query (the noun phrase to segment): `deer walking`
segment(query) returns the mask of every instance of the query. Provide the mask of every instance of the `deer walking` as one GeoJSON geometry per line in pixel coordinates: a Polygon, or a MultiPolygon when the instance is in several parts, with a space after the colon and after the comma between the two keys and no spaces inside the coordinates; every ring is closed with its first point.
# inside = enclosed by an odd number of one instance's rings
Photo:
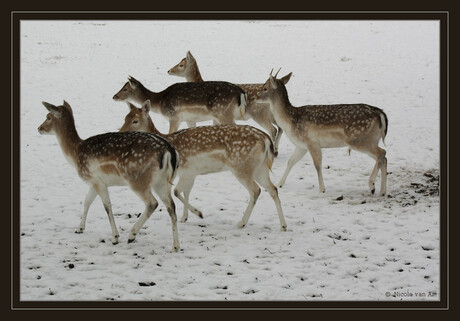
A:
{"type": "Polygon", "coordinates": [[[317,105],[295,107],[289,102],[288,94],[283,82],[270,74],[269,78],[264,85],[259,97],[261,101],[269,103],[272,112],[277,122],[283,129],[290,140],[296,147],[288,162],[286,170],[278,185],[282,187],[292,167],[310,150],[317,173],[320,192],[325,192],[321,166],[322,160],[321,148],[334,148],[346,146],[350,149],[356,150],[367,154],[377,161],[369,179],[369,187],[373,195],[375,191],[375,180],[379,170],[381,171],[381,184],[380,195],[386,195],[387,166],[386,151],[377,145],[381,138],[383,143],[389,126],[386,114],[379,108],[363,104],[317,105]]]}
{"type": "MultiPolygon", "coordinates": [[[[269,133],[274,143],[275,155],[276,157],[278,154],[278,148],[283,130],[276,122],[270,110],[266,104],[256,102],[257,98],[257,93],[262,90],[263,84],[236,84],[247,93],[247,103],[244,117],[238,118],[242,120],[247,120],[251,118],[269,133]]],[[[184,58],[176,65],[168,71],[168,74],[176,76],[185,77],[188,82],[203,82],[203,80],[199,70],[197,62],[190,52],[189,50],[184,58]]],[[[292,72],[281,78],[281,79],[286,85],[292,75],[292,72]]]]}
{"type": "Polygon", "coordinates": [[[286,231],[286,224],[277,190],[270,180],[269,173],[273,160],[273,143],[267,134],[251,126],[245,125],[226,125],[204,126],[190,128],[166,135],[158,132],[149,115],[150,102],[146,101],[140,109],[129,103],[130,110],[120,131],[139,131],[158,134],[162,136],[172,144],[178,152],[181,160],[177,173],[179,180],[174,190],[174,194],[184,203],[184,210],[181,221],[185,222],[188,217],[188,209],[202,218],[202,213],[188,203],[190,193],[196,176],[225,171],[231,171],[240,183],[248,190],[250,197],[249,203],[242,219],[237,226],[241,228],[246,225],[261,191],[258,184],[267,190],[275,203],[281,225],[281,230],[286,231]],[[181,196],[182,192],[186,198],[181,196]]]}
{"type": "Polygon", "coordinates": [[[78,174],[83,181],[88,183],[90,187],[84,202],[84,209],[82,219],[76,233],[82,233],[85,228],[88,210],[98,194],[101,199],[108,216],[112,232],[112,243],[117,245],[119,235],[114,219],[108,190],[108,186],[120,186],[127,185],[145,202],[145,210],[134,225],[130,232],[128,242],[134,241],[140,229],[158,206],[158,202],[152,194],[151,189],[155,191],[166,207],[171,219],[173,235],[173,252],[178,252],[179,244],[175,206],[171,193],[172,180],[174,179],[179,162],[179,156],[174,148],[164,139],[160,136],[137,132],[121,133],[109,133],[93,136],[85,140],[81,139],[76,130],[72,109],[65,100],[62,106],[57,106],[44,102],[43,104],[49,112],[44,123],[38,127],[39,134],[52,134],[56,135],[61,148],[69,163],[77,169],[78,174]]]}
{"type": "Polygon", "coordinates": [[[127,82],[118,93],[113,96],[113,99],[117,101],[128,101],[141,104],[147,100],[151,101],[151,110],[162,115],[168,119],[170,124],[169,133],[176,132],[182,122],[186,122],[189,127],[194,127],[197,122],[211,120],[215,123],[226,124],[234,124],[236,119],[240,117],[244,117],[246,102],[246,95],[242,89],[228,82],[177,83],[158,93],[150,91],[142,85],[142,83],[130,76],[127,82]]]}

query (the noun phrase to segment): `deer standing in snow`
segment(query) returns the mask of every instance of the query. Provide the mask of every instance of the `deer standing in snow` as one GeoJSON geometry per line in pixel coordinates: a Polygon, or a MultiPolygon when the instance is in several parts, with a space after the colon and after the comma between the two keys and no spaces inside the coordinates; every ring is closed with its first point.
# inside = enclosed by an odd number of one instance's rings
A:
{"type": "Polygon", "coordinates": [[[141,104],[147,100],[151,101],[151,110],[162,115],[168,119],[170,124],[169,133],[176,132],[182,122],[186,122],[190,127],[194,127],[196,122],[211,120],[215,123],[226,124],[234,124],[236,119],[240,117],[244,117],[246,102],[246,95],[242,89],[228,82],[177,83],[158,93],[150,91],[146,88],[137,80],[130,76],[127,82],[118,93],[113,96],[113,99],[117,101],[128,101],[141,104]]]}
{"type": "Polygon", "coordinates": [[[184,211],[181,221],[185,222],[188,217],[188,209],[202,218],[201,212],[189,205],[188,200],[196,176],[225,171],[231,171],[236,178],[248,191],[250,195],[250,200],[242,219],[237,226],[241,228],[246,225],[260,193],[259,184],[268,191],[275,203],[281,225],[281,230],[286,230],[286,225],[277,190],[270,180],[269,173],[273,160],[273,144],[269,136],[260,130],[248,125],[226,125],[204,126],[190,128],[166,135],[159,132],[154,125],[149,114],[150,102],[146,101],[140,109],[129,103],[130,110],[120,131],[139,131],[153,133],[163,136],[167,140],[175,147],[179,154],[181,159],[177,173],[179,180],[173,193],[184,203],[184,211]],[[185,199],[180,195],[183,191],[185,199]]]}
{"type": "MultiPolygon", "coordinates": [[[[238,118],[242,120],[247,120],[251,118],[269,133],[274,143],[275,155],[277,157],[279,143],[283,130],[280,126],[278,126],[270,110],[266,104],[256,102],[258,92],[262,90],[263,84],[236,84],[247,93],[247,103],[244,117],[238,118]]],[[[203,82],[196,60],[188,50],[185,58],[184,58],[176,65],[168,71],[168,74],[183,77],[185,77],[188,82],[203,82]]],[[[281,79],[286,85],[292,75],[292,72],[281,78],[281,79]]]]}
{"type": "Polygon", "coordinates": [[[278,185],[283,186],[291,168],[310,150],[317,173],[320,192],[325,192],[321,168],[322,158],[321,148],[334,148],[346,146],[350,149],[356,150],[367,154],[376,160],[374,168],[369,179],[369,187],[373,195],[375,191],[375,180],[379,170],[381,171],[381,184],[380,195],[386,195],[387,166],[386,151],[378,146],[380,139],[384,142],[388,127],[388,120],[386,114],[379,108],[363,104],[317,105],[294,107],[289,101],[288,94],[283,82],[270,74],[259,95],[260,101],[269,103],[272,112],[277,122],[281,126],[288,137],[296,147],[288,162],[286,170],[278,185]]]}
{"type": "Polygon", "coordinates": [[[78,174],[83,181],[88,183],[90,187],[84,202],[84,210],[82,219],[76,233],[82,233],[85,228],[88,209],[98,194],[101,199],[109,219],[112,231],[112,243],[117,245],[119,236],[115,223],[108,191],[108,186],[120,186],[127,185],[145,202],[145,210],[131,229],[128,242],[132,242],[141,228],[159,204],[151,192],[152,187],[166,207],[171,219],[173,234],[173,251],[177,252],[179,248],[177,221],[174,202],[171,195],[172,182],[175,176],[179,161],[179,156],[174,148],[164,139],[160,136],[137,132],[121,133],[109,133],[93,136],[85,140],[81,139],[76,130],[72,109],[65,100],[62,106],[57,106],[44,102],[43,104],[49,112],[43,124],[38,127],[39,134],[52,134],[56,135],[62,150],[69,163],[77,169],[78,174]]]}

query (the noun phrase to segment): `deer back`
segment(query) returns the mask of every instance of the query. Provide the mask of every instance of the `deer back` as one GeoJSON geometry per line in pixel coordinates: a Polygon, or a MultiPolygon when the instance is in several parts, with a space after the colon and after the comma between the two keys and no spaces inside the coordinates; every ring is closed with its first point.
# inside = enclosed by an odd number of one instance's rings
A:
{"type": "Polygon", "coordinates": [[[107,133],[91,137],[82,142],[78,151],[78,171],[81,177],[85,179],[90,179],[95,175],[100,175],[108,177],[118,177],[125,181],[150,184],[152,178],[151,176],[156,168],[162,169],[168,164],[165,164],[165,154],[168,153],[171,159],[172,173],[177,168],[178,160],[174,149],[167,141],[156,135],[138,132],[128,132],[122,133],[118,132],[116,133],[107,133]]]}
{"type": "Polygon", "coordinates": [[[287,133],[290,137],[296,141],[295,144],[299,145],[301,141],[305,142],[309,140],[318,141],[322,147],[338,147],[357,143],[361,140],[371,140],[374,142],[384,138],[386,134],[388,120],[384,112],[379,108],[365,104],[308,105],[300,107],[293,107],[289,100],[287,91],[284,85],[281,81],[270,76],[269,80],[265,83],[263,91],[259,95],[262,101],[268,102],[277,122],[287,133]]]}
{"type": "Polygon", "coordinates": [[[149,103],[147,100],[140,109],[130,104],[130,111],[125,118],[125,122],[121,128],[122,131],[130,131],[135,130],[151,132],[156,132],[160,134],[174,146],[180,155],[180,167],[181,171],[191,168],[200,173],[221,171],[224,167],[233,168],[243,166],[247,166],[248,163],[259,164],[258,159],[251,162],[251,158],[253,158],[268,148],[273,152],[273,145],[268,135],[261,131],[253,127],[245,125],[225,125],[203,126],[185,129],[166,135],[159,133],[153,123],[149,114],[149,103]]]}
{"type": "Polygon", "coordinates": [[[167,135],[167,139],[178,151],[181,156],[181,168],[186,168],[190,166],[205,168],[209,166],[212,171],[219,171],[226,167],[240,170],[245,167],[249,170],[259,165],[261,161],[265,159],[264,153],[268,147],[273,155],[273,145],[268,135],[261,131],[251,126],[245,125],[228,125],[203,126],[181,130],[177,132],[167,135]]]}

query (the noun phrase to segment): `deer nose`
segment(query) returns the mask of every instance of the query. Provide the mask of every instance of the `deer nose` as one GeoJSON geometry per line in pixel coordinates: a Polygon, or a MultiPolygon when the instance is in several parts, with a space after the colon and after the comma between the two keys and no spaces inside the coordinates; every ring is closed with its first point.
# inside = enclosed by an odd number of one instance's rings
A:
{"type": "Polygon", "coordinates": [[[116,94],[113,96],[113,100],[117,100],[118,98],[116,94]]]}
{"type": "Polygon", "coordinates": [[[167,73],[170,74],[171,72],[171,70],[168,70],[167,73]]]}

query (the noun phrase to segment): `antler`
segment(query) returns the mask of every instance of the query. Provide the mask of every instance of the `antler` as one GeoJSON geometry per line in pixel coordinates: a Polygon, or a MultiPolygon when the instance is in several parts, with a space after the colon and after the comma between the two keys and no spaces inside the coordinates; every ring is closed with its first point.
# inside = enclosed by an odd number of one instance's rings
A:
{"type": "MultiPolygon", "coordinates": [[[[281,69],[281,66],[277,72],[273,77],[276,79],[276,78],[278,74],[281,69]]],[[[273,67],[270,73],[271,78],[272,77],[273,67]]]]}

